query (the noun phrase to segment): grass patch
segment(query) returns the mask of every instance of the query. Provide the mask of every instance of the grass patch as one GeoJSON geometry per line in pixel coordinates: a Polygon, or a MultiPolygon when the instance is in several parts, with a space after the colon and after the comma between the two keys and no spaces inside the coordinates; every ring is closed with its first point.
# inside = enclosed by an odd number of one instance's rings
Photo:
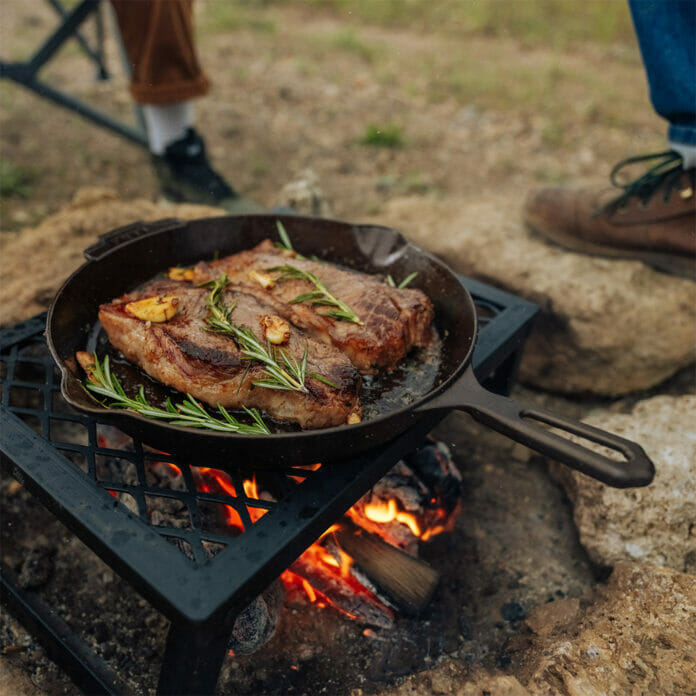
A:
{"type": "Polygon", "coordinates": [[[28,169],[15,165],[7,159],[0,157],[0,198],[19,197],[26,197],[31,193],[32,183],[35,177],[33,173],[28,169]]]}
{"type": "Polygon", "coordinates": [[[331,47],[335,49],[356,55],[362,59],[369,63],[373,62],[377,54],[375,47],[360,39],[354,30],[350,28],[347,28],[335,33],[331,38],[330,43],[331,47]]]}
{"type": "Polygon", "coordinates": [[[201,11],[197,23],[200,29],[197,33],[202,35],[209,31],[213,33],[249,29],[260,34],[274,35],[276,31],[276,23],[263,12],[264,3],[256,2],[240,2],[225,0],[214,0],[208,2],[200,3],[201,11]]]}
{"type": "Polygon", "coordinates": [[[607,45],[619,42],[634,42],[634,32],[627,3],[602,0],[586,0],[580,4],[565,0],[488,0],[477,2],[458,0],[439,0],[433,3],[420,0],[310,0],[314,6],[354,21],[382,26],[407,28],[418,31],[436,32],[461,37],[476,35],[507,37],[559,48],[580,42],[591,41],[607,45]]]}
{"type": "Polygon", "coordinates": [[[402,127],[397,124],[389,124],[383,125],[373,124],[369,124],[366,128],[364,133],[358,142],[362,145],[375,147],[390,148],[399,148],[404,146],[405,142],[402,127]]]}

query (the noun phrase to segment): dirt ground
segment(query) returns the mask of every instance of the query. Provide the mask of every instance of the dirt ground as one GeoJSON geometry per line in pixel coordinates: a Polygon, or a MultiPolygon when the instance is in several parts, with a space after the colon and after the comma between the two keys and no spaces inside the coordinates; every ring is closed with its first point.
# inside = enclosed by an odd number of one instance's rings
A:
{"type": "MultiPolygon", "coordinates": [[[[580,180],[604,183],[611,165],[625,156],[662,148],[664,125],[651,109],[637,47],[633,38],[618,43],[565,41],[560,47],[482,31],[431,30],[364,24],[309,2],[228,4],[211,0],[197,4],[201,59],[214,84],[211,94],[196,103],[196,120],[207,141],[212,160],[236,188],[265,205],[274,205],[282,187],[309,168],[315,172],[336,217],[355,221],[379,215],[384,203],[397,195],[448,200],[464,194],[486,196],[505,187],[514,201],[539,183],[580,180]],[[398,148],[360,144],[370,125],[385,131],[396,128],[398,148]]],[[[125,197],[159,195],[146,151],[5,80],[0,91],[0,147],[5,166],[27,183],[11,186],[2,203],[2,229],[7,233],[41,220],[70,199],[78,187],[87,184],[112,186],[125,197]]],[[[95,69],[72,42],[39,75],[47,82],[129,120],[131,105],[113,34],[107,35],[108,66],[116,73],[110,82],[95,81],[95,69]]],[[[2,58],[23,59],[55,25],[55,16],[48,4],[8,0],[0,7],[2,58]]]]}

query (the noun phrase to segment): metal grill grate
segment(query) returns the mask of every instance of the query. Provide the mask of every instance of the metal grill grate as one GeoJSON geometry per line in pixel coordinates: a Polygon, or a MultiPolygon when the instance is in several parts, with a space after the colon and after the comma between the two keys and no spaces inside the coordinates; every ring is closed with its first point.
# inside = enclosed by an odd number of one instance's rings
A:
{"type": "Polygon", "coordinates": [[[291,467],[275,470],[271,468],[260,474],[249,473],[245,476],[241,469],[227,473],[197,466],[149,448],[113,427],[76,411],[66,404],[60,393],[60,375],[52,360],[42,336],[35,335],[0,352],[2,375],[2,404],[74,464],[96,486],[111,494],[118,505],[135,514],[198,564],[207,561],[281,502],[313,473],[312,468],[291,467]],[[272,493],[272,499],[251,498],[244,492],[258,478],[259,487],[272,493]],[[228,524],[220,524],[219,519],[226,519],[228,524]]]}

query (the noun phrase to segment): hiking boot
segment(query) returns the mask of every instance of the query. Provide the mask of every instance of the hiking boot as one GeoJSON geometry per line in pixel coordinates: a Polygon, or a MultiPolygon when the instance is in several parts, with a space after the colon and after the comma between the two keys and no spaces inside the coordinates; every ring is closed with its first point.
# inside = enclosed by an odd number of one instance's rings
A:
{"type": "Polygon", "coordinates": [[[572,189],[564,187],[542,189],[531,194],[525,204],[524,220],[532,230],[566,248],[587,253],[642,261],[661,271],[696,279],[696,169],[683,170],[681,156],[672,150],[662,153],[630,158],[618,164],[611,173],[612,184],[624,191],[619,196],[615,190],[572,189]],[[650,161],[655,162],[641,177],[627,184],[618,183],[618,172],[628,165],[650,161]]]}
{"type": "Polygon", "coordinates": [[[204,141],[194,129],[189,128],[184,136],[168,146],[162,156],[152,155],[152,163],[159,181],[162,194],[171,201],[186,202],[210,205],[223,208],[233,214],[248,214],[264,212],[263,207],[237,193],[211,166],[206,155],[204,141]]]}

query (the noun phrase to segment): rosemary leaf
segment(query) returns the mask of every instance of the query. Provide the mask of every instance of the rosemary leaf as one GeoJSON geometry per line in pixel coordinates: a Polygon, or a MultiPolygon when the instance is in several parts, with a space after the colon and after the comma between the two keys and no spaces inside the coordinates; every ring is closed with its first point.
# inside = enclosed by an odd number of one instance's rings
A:
{"type": "Polygon", "coordinates": [[[404,280],[399,283],[397,287],[400,288],[404,288],[408,286],[417,276],[419,272],[413,272],[407,276],[404,280]]]}
{"type": "Polygon", "coordinates": [[[189,393],[181,404],[175,405],[168,397],[164,409],[152,405],[147,402],[143,385],[139,385],[135,398],[128,397],[116,376],[111,371],[108,355],[101,364],[98,358],[94,353],[94,365],[88,374],[89,381],[85,386],[89,391],[105,397],[111,401],[106,408],[120,408],[132,411],[146,417],[168,421],[172,425],[180,425],[208,429],[217,431],[247,434],[271,434],[257,410],[243,407],[245,411],[253,420],[252,424],[241,423],[231,415],[220,405],[217,405],[223,416],[223,421],[209,414],[189,393]]]}
{"type": "Polygon", "coordinates": [[[392,276],[389,273],[386,277],[386,282],[390,287],[397,288],[401,289],[407,287],[417,276],[419,272],[413,272],[407,276],[404,280],[397,284],[392,276]]]}
{"type": "Polygon", "coordinates": [[[275,243],[277,247],[290,251],[294,251],[293,247],[288,234],[282,223],[278,220],[276,220],[276,225],[280,239],[280,242],[275,243]]]}
{"type": "Polygon", "coordinates": [[[326,378],[313,372],[309,372],[308,375],[313,378],[338,390],[340,387],[326,378]]]}
{"type": "Polygon", "coordinates": [[[282,281],[289,278],[300,279],[311,283],[318,289],[310,293],[303,293],[289,302],[294,304],[306,301],[315,306],[328,306],[338,308],[325,314],[335,319],[363,325],[363,323],[350,307],[330,292],[319,278],[314,274],[287,264],[267,269],[270,272],[276,272],[280,273],[278,280],[282,281]]]}

